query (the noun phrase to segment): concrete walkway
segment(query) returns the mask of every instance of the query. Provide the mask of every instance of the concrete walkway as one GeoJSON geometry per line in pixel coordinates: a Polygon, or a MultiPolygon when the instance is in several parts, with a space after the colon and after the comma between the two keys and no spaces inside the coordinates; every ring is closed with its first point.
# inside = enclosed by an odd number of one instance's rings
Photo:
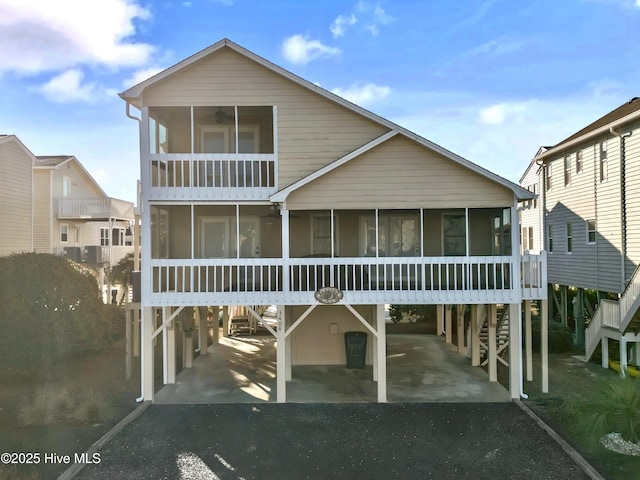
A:
{"type": "MultiPolygon", "coordinates": [[[[506,402],[510,400],[507,390],[499,384],[489,382],[485,371],[477,367],[471,367],[469,359],[455,351],[455,347],[445,344],[443,338],[432,335],[387,335],[387,385],[389,402],[506,402]]],[[[220,344],[209,346],[208,355],[197,357],[192,368],[183,370],[177,377],[175,384],[162,387],[155,395],[155,404],[255,403],[276,401],[276,343],[272,336],[222,338],[220,344]]],[[[372,368],[348,369],[343,366],[293,366],[292,381],[287,382],[287,401],[305,403],[311,402],[332,403],[377,402],[376,382],[372,381],[372,368]]]]}

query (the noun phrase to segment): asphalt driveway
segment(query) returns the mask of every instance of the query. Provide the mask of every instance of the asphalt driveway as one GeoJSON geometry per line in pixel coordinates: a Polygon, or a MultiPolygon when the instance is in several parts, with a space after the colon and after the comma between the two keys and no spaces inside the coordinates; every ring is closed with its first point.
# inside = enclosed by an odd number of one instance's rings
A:
{"type": "Polygon", "coordinates": [[[76,479],[232,479],[236,480],[297,479],[481,479],[573,480],[589,478],[544,430],[513,403],[413,404],[307,404],[248,404],[152,405],[105,446],[100,453],[100,463],[87,466],[77,475],[76,479]]]}

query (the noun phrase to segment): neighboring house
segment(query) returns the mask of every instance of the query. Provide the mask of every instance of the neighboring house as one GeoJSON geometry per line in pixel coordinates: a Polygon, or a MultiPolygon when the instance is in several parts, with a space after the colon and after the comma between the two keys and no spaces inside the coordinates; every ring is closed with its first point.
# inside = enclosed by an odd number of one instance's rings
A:
{"type": "MultiPolygon", "coordinates": [[[[154,343],[162,340],[164,383],[175,383],[177,320],[188,321],[206,307],[241,306],[260,322],[257,305],[277,305],[277,327],[264,326],[277,338],[277,401],[286,401],[286,381],[291,379],[292,364],[345,364],[344,332],[357,330],[369,333],[368,364],[372,364],[380,402],[387,401],[384,304],[435,304],[451,332],[451,305],[471,305],[470,335],[473,364],[478,365],[479,327],[484,321],[489,325],[489,379],[496,381],[496,348],[497,304],[506,308],[511,339],[508,359],[511,397],[521,395],[521,304],[541,298],[541,308],[546,309],[545,255],[520,255],[517,203],[535,198],[532,193],[399,126],[310,83],[225,39],[120,94],[127,104],[140,110],[142,218],[142,392],[144,400],[154,400],[154,343]]],[[[464,348],[463,324],[459,317],[459,340],[464,348]]]]}
{"type": "MultiPolygon", "coordinates": [[[[608,364],[608,338],[621,342],[621,362],[627,363],[627,345],[639,342],[640,323],[638,316],[640,281],[638,270],[640,263],[640,98],[633,98],[556,145],[538,151],[520,182],[525,188],[535,184],[541,193],[537,203],[543,213],[542,217],[532,216],[526,206],[522,205],[522,229],[539,224],[540,236],[534,234],[534,242],[541,236],[545,239],[548,256],[548,282],[556,287],[550,289],[554,296],[550,310],[564,322],[574,318],[578,344],[584,339],[585,318],[591,318],[586,334],[586,355],[589,359],[602,339],[603,366],[608,364]],[[598,307],[594,313],[585,298],[585,290],[597,291],[598,307]],[[573,306],[569,305],[567,292],[570,286],[576,292],[573,306]]],[[[635,346],[635,361],[640,363],[640,349],[635,346]]]]}
{"type": "Polygon", "coordinates": [[[33,251],[33,221],[32,223],[34,201],[33,196],[33,166],[36,158],[25,145],[14,135],[0,135],[0,165],[2,169],[0,180],[0,256],[33,251]]]}

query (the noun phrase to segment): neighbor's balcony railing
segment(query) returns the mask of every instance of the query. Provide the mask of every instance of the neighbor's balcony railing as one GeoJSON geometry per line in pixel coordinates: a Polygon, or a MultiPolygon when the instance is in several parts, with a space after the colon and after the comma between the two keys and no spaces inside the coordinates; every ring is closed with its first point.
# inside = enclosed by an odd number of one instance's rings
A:
{"type": "Polygon", "coordinates": [[[344,292],[344,302],[356,304],[381,303],[430,303],[447,302],[470,303],[503,303],[518,302],[523,298],[546,298],[545,257],[530,255],[521,262],[521,268],[514,268],[514,259],[508,256],[474,257],[328,258],[260,259],[201,259],[187,260],[151,259],[152,278],[150,296],[151,303],[157,305],[176,305],[205,301],[211,304],[250,303],[276,303],[304,304],[315,303],[314,294],[320,287],[335,286],[344,292]],[[535,280],[516,277],[521,271],[536,272],[535,280]]]}
{"type": "Polygon", "coordinates": [[[275,181],[275,154],[150,154],[150,195],[156,199],[211,199],[232,200],[241,199],[264,200],[276,192],[275,181]]]}
{"type": "Polygon", "coordinates": [[[67,198],[60,198],[58,206],[58,219],[104,220],[110,218],[127,219],[133,219],[133,203],[113,198],[101,197],[92,197],[80,198],[71,197],[67,198]]]}

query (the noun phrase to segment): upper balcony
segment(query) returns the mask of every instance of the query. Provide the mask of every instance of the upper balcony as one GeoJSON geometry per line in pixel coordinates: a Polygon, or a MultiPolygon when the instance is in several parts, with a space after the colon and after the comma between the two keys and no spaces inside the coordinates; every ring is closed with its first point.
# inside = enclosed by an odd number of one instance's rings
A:
{"type": "Polygon", "coordinates": [[[133,203],[113,198],[101,197],[88,197],[84,198],[80,197],[66,197],[60,199],[58,205],[58,219],[65,220],[107,220],[111,218],[129,220],[133,220],[133,203]]]}
{"type": "Polygon", "coordinates": [[[148,127],[149,149],[142,152],[143,175],[143,189],[151,200],[266,200],[277,191],[276,185],[277,165],[275,126],[275,109],[270,106],[242,107],[238,106],[212,106],[208,107],[149,107],[147,121],[148,127]]]}

